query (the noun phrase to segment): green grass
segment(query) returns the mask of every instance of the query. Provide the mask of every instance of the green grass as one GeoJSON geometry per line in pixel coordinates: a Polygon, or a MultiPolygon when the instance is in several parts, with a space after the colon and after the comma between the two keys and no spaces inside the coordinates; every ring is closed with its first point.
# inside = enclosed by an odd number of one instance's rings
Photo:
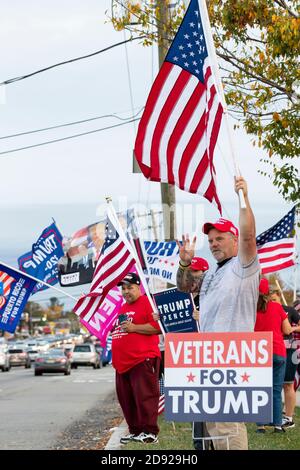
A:
{"type": "MultiPolygon", "coordinates": [[[[130,443],[121,447],[125,450],[166,450],[194,450],[192,439],[192,428],[191,423],[178,423],[166,422],[161,415],[159,421],[160,431],[158,444],[154,444],[130,443]]],[[[300,450],[300,408],[298,407],[294,416],[295,428],[289,430],[283,434],[274,434],[272,426],[267,429],[265,434],[256,434],[256,425],[251,423],[247,424],[249,447],[250,450],[300,450]]]]}
{"type": "Polygon", "coordinates": [[[248,431],[249,447],[250,450],[300,450],[300,409],[299,407],[294,411],[296,411],[295,415],[293,419],[296,425],[295,428],[289,429],[283,434],[273,434],[273,427],[266,427],[266,434],[256,434],[256,424],[248,424],[247,427],[248,431]]]}

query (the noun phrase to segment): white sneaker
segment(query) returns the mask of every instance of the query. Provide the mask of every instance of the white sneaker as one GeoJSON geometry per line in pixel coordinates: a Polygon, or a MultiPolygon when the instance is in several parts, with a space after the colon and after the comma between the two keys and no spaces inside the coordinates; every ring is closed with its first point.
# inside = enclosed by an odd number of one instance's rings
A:
{"type": "Polygon", "coordinates": [[[140,435],[134,437],[133,440],[134,442],[149,443],[158,443],[158,438],[155,434],[149,433],[145,433],[143,432],[139,434],[140,435]]]}
{"type": "Polygon", "coordinates": [[[132,434],[130,433],[126,435],[122,437],[121,436],[120,443],[124,444],[128,444],[127,443],[134,440],[135,434],[132,434]]]}

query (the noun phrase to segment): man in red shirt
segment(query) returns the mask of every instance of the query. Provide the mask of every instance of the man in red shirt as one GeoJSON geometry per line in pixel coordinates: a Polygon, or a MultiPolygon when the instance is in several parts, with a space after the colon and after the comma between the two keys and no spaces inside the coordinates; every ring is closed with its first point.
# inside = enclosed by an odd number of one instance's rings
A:
{"type": "Polygon", "coordinates": [[[147,443],[159,442],[157,436],[159,429],[157,422],[158,412],[159,391],[158,378],[160,362],[160,353],[158,345],[158,336],[160,332],[160,328],[157,322],[153,320],[153,310],[147,297],[141,293],[139,275],[129,272],[119,284],[122,288],[122,294],[126,303],[121,307],[114,331],[112,333],[112,363],[116,371],[116,388],[118,399],[128,426],[129,434],[121,438],[120,442],[124,444],[133,441],[147,443]]]}

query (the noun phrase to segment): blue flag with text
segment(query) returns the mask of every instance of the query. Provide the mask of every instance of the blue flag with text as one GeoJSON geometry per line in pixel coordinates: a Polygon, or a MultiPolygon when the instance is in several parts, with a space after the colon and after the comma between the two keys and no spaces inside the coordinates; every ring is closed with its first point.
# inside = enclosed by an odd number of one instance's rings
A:
{"type": "Polygon", "coordinates": [[[0,329],[13,333],[17,326],[28,299],[33,290],[36,285],[36,281],[33,280],[25,275],[18,272],[1,264],[0,265],[0,329]]]}
{"type": "MultiPolygon", "coordinates": [[[[58,281],[58,261],[64,254],[62,246],[62,240],[63,238],[55,223],[53,223],[44,230],[37,241],[32,247],[32,251],[26,253],[18,258],[18,264],[20,270],[41,280],[51,285],[55,285],[58,281]]],[[[33,292],[34,293],[48,288],[42,284],[37,284],[33,292]]]]}

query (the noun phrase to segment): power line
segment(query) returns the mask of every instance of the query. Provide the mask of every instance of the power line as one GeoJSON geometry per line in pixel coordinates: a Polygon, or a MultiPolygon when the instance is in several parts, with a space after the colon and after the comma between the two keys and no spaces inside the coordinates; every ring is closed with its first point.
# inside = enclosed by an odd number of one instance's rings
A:
{"type": "Polygon", "coordinates": [[[142,37],[129,38],[131,39],[114,44],[103,49],[89,54],[65,61],[55,64],[25,75],[6,80],[0,83],[0,86],[7,85],[15,82],[20,81],[51,69],[65,64],[70,63],[91,57],[107,51],[111,49],[119,46],[124,44],[125,43],[134,41],[138,39],[140,40],[146,38],[146,36],[140,36],[142,37]]]}
{"type": "Polygon", "coordinates": [[[2,152],[0,152],[0,156],[3,155],[27,149],[50,144],[70,139],[83,136],[102,131],[118,127],[140,120],[140,118],[135,118],[137,119],[132,119],[126,122],[107,127],[94,130],[62,138],[49,141],[43,142],[36,144],[19,148],[14,149],[2,152]]]}
{"type": "Polygon", "coordinates": [[[12,138],[35,133],[41,132],[58,128],[85,123],[85,122],[89,122],[100,119],[112,117],[118,119],[122,121],[126,121],[130,119],[132,119],[138,116],[144,108],[143,106],[136,114],[129,117],[123,118],[115,114],[110,114],[101,116],[97,116],[95,117],[77,121],[57,125],[30,131],[27,131],[19,133],[9,135],[5,136],[0,136],[0,140],[12,138]]]}

